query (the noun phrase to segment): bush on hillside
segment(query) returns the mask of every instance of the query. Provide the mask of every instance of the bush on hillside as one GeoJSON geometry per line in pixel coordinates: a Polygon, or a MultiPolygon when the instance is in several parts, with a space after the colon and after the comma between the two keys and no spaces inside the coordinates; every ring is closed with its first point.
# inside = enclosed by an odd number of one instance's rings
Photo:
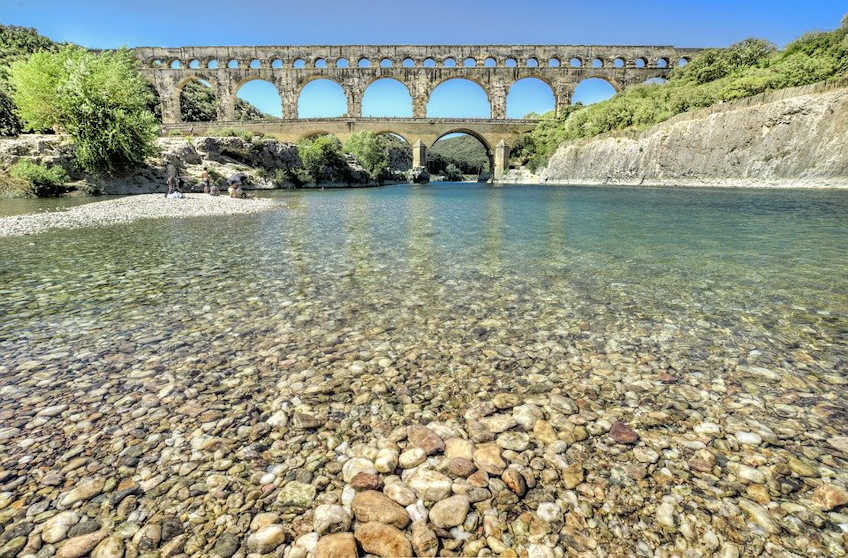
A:
{"type": "Polygon", "coordinates": [[[344,152],[354,155],[358,161],[365,169],[372,180],[380,180],[384,178],[388,170],[388,158],[387,145],[382,135],[375,134],[374,132],[365,130],[353,133],[344,144],[344,152]]]}
{"type": "Polygon", "coordinates": [[[534,130],[519,140],[512,154],[533,170],[545,164],[552,153],[565,142],[631,127],[639,129],[654,125],[682,112],[761,93],[769,90],[804,85],[832,78],[848,76],[848,26],[844,25],[839,29],[829,32],[807,34],[792,43],[783,51],[776,51],[771,43],[757,39],[748,39],[723,50],[711,49],[700,52],[688,65],[673,70],[667,84],[647,84],[631,87],[602,102],[584,107],[575,105],[560,115],[546,114],[534,130]]]}
{"type": "Polygon", "coordinates": [[[0,25],[0,136],[17,136],[23,129],[23,124],[16,113],[16,108],[12,98],[12,90],[9,81],[9,71],[13,62],[28,58],[31,54],[44,50],[55,50],[56,46],[54,42],[38,33],[35,29],[14,26],[0,25]]]}
{"type": "Polygon", "coordinates": [[[42,51],[12,65],[11,82],[14,88],[13,98],[27,129],[35,131],[54,129],[68,133],[74,141],[78,166],[86,171],[112,171],[143,163],[145,158],[154,152],[158,128],[153,114],[149,111],[150,95],[148,86],[137,70],[137,61],[127,49],[97,53],[71,46],[66,46],[55,52],[42,51]]]}
{"type": "Polygon", "coordinates": [[[65,184],[68,182],[69,178],[65,170],[59,166],[48,167],[28,160],[20,160],[9,169],[10,176],[26,186],[26,194],[31,197],[47,197],[60,195],[66,192],[65,184]]]}
{"type": "Polygon", "coordinates": [[[338,177],[348,174],[349,168],[344,158],[342,145],[338,139],[329,135],[323,135],[316,138],[301,141],[297,145],[298,153],[307,175],[299,174],[298,178],[303,182],[312,182],[317,184],[334,181],[338,177]]]}

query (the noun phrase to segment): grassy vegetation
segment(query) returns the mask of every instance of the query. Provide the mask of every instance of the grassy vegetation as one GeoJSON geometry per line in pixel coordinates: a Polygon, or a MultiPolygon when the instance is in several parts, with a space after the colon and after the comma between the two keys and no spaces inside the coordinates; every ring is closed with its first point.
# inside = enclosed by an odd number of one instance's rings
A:
{"type": "Polygon", "coordinates": [[[210,131],[208,135],[212,137],[238,137],[246,141],[252,141],[265,138],[266,137],[264,133],[256,131],[252,131],[230,128],[223,128],[210,131]]]}
{"type": "Polygon", "coordinates": [[[9,175],[17,183],[19,192],[25,197],[47,197],[60,195],[68,191],[65,186],[69,179],[65,170],[59,166],[53,166],[49,167],[26,160],[20,160],[9,169],[9,175]]]}
{"type": "Polygon", "coordinates": [[[686,66],[674,69],[667,83],[631,87],[606,101],[587,106],[576,105],[562,115],[546,114],[537,128],[522,138],[513,148],[512,158],[534,170],[545,164],[552,153],[565,142],[627,128],[647,128],[685,111],[753,95],[770,90],[809,84],[827,79],[848,76],[848,15],[840,28],[832,31],[807,33],[780,52],[765,40],[749,39],[725,49],[711,49],[701,52],[686,66]]]}

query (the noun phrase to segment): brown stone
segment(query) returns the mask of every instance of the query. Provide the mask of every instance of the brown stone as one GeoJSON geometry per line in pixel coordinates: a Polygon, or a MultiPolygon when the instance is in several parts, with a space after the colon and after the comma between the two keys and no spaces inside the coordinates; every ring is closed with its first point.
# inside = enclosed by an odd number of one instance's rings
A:
{"type": "Polygon", "coordinates": [[[353,477],[350,483],[353,488],[358,491],[365,490],[381,490],[383,486],[383,482],[380,476],[364,472],[360,472],[353,477]]]}
{"type": "Polygon", "coordinates": [[[412,546],[402,531],[392,526],[376,522],[367,522],[358,526],[355,531],[355,538],[366,552],[379,556],[389,558],[412,556],[412,546]]]}
{"type": "Polygon", "coordinates": [[[318,542],[314,552],[314,558],[358,558],[358,553],[356,543],[353,533],[346,532],[327,535],[323,536],[318,542]]]}
{"type": "Polygon", "coordinates": [[[633,430],[620,421],[616,421],[612,426],[609,435],[615,442],[622,444],[635,444],[639,439],[638,434],[633,430]]]}
{"type": "Polygon", "coordinates": [[[445,447],[445,443],[437,434],[427,427],[420,425],[412,425],[407,428],[407,438],[412,445],[421,449],[428,455],[432,455],[444,451],[445,447]]]}
{"type": "Polygon", "coordinates": [[[477,469],[473,462],[467,459],[458,457],[450,460],[448,463],[447,469],[449,473],[455,476],[465,478],[472,474],[477,469]]]}
{"type": "Polygon", "coordinates": [[[526,492],[527,488],[526,482],[522,474],[517,470],[513,468],[507,468],[502,474],[501,478],[508,488],[518,496],[523,497],[526,492]]]}
{"type": "Polygon", "coordinates": [[[584,474],[582,464],[578,463],[573,463],[561,471],[561,475],[563,482],[568,489],[573,489],[583,482],[584,474]]]}
{"type": "Polygon", "coordinates": [[[416,521],[412,526],[412,545],[416,556],[423,557],[436,557],[439,546],[439,541],[434,531],[428,527],[425,521],[416,521]]]}
{"type": "Polygon", "coordinates": [[[351,507],[357,520],[361,522],[378,522],[393,525],[399,528],[404,528],[410,523],[410,519],[405,509],[400,506],[382,493],[371,490],[356,493],[352,502],[351,507]]]}
{"type": "Polygon", "coordinates": [[[842,487],[831,484],[821,484],[814,492],[812,496],[812,500],[826,511],[845,505],[848,501],[848,492],[842,487]]]}
{"type": "Polygon", "coordinates": [[[474,463],[479,469],[490,474],[500,475],[506,467],[506,463],[501,456],[501,449],[495,443],[486,443],[478,446],[474,453],[474,463]]]}
{"type": "Polygon", "coordinates": [[[489,475],[484,471],[478,470],[468,477],[468,483],[475,487],[483,488],[488,486],[489,479],[489,475]]]}

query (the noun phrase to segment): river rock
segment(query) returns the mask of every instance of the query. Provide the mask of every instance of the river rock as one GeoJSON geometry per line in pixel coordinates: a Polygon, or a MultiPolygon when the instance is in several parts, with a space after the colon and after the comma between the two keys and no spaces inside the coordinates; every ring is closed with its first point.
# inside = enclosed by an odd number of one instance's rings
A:
{"type": "Polygon", "coordinates": [[[286,540],[286,533],[282,524],[273,524],[264,527],[249,536],[247,540],[247,545],[250,550],[261,554],[265,554],[270,552],[276,548],[286,540]]]}
{"type": "Polygon", "coordinates": [[[375,474],[378,472],[371,460],[365,458],[355,457],[346,461],[342,468],[342,477],[345,483],[349,483],[357,474],[362,473],[375,474]]]}
{"type": "Polygon", "coordinates": [[[374,464],[376,471],[382,473],[390,473],[394,471],[398,464],[399,455],[398,451],[394,449],[384,448],[379,451],[375,459],[374,464]]]}
{"type": "Polygon", "coordinates": [[[316,507],[314,511],[313,520],[313,530],[320,535],[327,533],[337,533],[349,530],[351,518],[347,511],[341,505],[325,504],[316,507]]]}
{"type": "Polygon", "coordinates": [[[429,518],[432,523],[438,527],[443,528],[449,528],[459,525],[463,523],[470,507],[470,502],[467,496],[463,495],[456,495],[437,502],[430,510],[429,513],[429,518]]]}
{"type": "Polygon", "coordinates": [[[427,458],[427,454],[423,449],[415,447],[407,450],[400,454],[399,459],[399,464],[401,468],[406,469],[414,468],[424,462],[427,458]]]}
{"type": "Polygon", "coordinates": [[[311,506],[314,500],[316,492],[315,486],[297,481],[291,481],[282,488],[277,499],[278,503],[284,507],[301,508],[307,508],[311,506]]]}
{"type": "Polygon", "coordinates": [[[421,449],[428,455],[433,455],[442,452],[445,447],[443,440],[434,432],[431,429],[421,425],[412,425],[407,428],[407,437],[409,441],[413,446],[421,449]]]}
{"type": "Polygon", "coordinates": [[[314,558],[357,558],[358,554],[356,543],[353,533],[348,532],[326,535],[320,538],[314,550],[314,558]]]}
{"type": "Polygon", "coordinates": [[[410,542],[406,537],[403,532],[394,527],[376,522],[368,522],[358,526],[355,531],[355,538],[366,552],[382,557],[390,558],[412,556],[412,548],[410,542]]]}
{"type": "Polygon", "coordinates": [[[98,544],[102,540],[108,535],[108,531],[104,529],[96,532],[68,539],[59,549],[56,554],[56,558],[78,558],[92,551],[98,544]]]}
{"type": "Polygon", "coordinates": [[[240,542],[237,537],[230,533],[224,533],[216,539],[212,554],[220,558],[231,558],[238,550],[240,546],[240,542]]]}
{"type": "Polygon", "coordinates": [[[612,426],[609,432],[609,436],[616,442],[620,444],[635,444],[639,439],[638,434],[633,430],[620,421],[615,421],[612,426]]]}
{"type": "Polygon", "coordinates": [[[469,461],[473,459],[474,445],[470,440],[459,438],[450,438],[445,443],[445,456],[450,459],[457,458],[465,459],[469,461]]]}
{"type": "MultiPolygon", "coordinates": [[[[92,552],[91,558],[121,558],[124,553],[124,543],[122,539],[115,535],[110,535],[102,540],[95,548],[92,552]]],[[[226,558],[230,557],[222,557],[226,558]]]]}
{"type": "Polygon", "coordinates": [[[812,496],[812,500],[826,511],[842,506],[848,503],[848,492],[845,488],[831,484],[821,484],[814,492],[812,496]]]}
{"type": "Polygon", "coordinates": [[[428,527],[426,521],[417,521],[412,525],[411,542],[416,556],[423,557],[436,557],[439,546],[439,540],[434,531],[428,527]]]}
{"type": "Polygon", "coordinates": [[[475,465],[481,470],[491,474],[500,475],[506,467],[506,462],[502,459],[500,447],[497,444],[489,443],[477,445],[473,458],[475,465]]]}
{"type": "Polygon", "coordinates": [[[419,469],[407,478],[407,484],[417,495],[421,499],[427,501],[438,501],[447,497],[451,492],[452,483],[450,478],[438,472],[427,469],[419,469]]]}
{"type": "Polygon", "coordinates": [[[79,501],[85,501],[99,494],[102,490],[105,480],[102,478],[88,478],[77,483],[74,488],[67,493],[60,501],[60,505],[64,507],[69,507],[79,501]]]}
{"type": "Polygon", "coordinates": [[[372,490],[368,490],[357,493],[354,498],[351,506],[357,521],[364,522],[378,522],[392,525],[401,528],[405,528],[410,522],[410,518],[406,510],[390,499],[383,494],[372,490]]]}
{"type": "Polygon", "coordinates": [[[58,542],[65,538],[70,528],[78,522],[80,518],[78,513],[71,511],[65,511],[57,514],[48,520],[44,525],[42,532],[42,538],[45,542],[50,544],[58,542]]]}

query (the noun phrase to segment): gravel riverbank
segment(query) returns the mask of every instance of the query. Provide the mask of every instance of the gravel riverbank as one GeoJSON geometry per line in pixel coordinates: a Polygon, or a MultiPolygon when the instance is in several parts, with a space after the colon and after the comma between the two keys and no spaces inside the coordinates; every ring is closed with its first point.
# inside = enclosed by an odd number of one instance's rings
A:
{"type": "Polygon", "coordinates": [[[280,201],[268,199],[235,199],[224,196],[213,197],[205,194],[188,194],[182,199],[167,199],[161,194],[147,194],[81,205],[68,210],[6,217],[0,218],[0,237],[27,235],[34,234],[57,228],[67,229],[113,225],[151,218],[177,218],[201,216],[231,215],[252,213],[274,209],[280,206],[280,201]]]}

